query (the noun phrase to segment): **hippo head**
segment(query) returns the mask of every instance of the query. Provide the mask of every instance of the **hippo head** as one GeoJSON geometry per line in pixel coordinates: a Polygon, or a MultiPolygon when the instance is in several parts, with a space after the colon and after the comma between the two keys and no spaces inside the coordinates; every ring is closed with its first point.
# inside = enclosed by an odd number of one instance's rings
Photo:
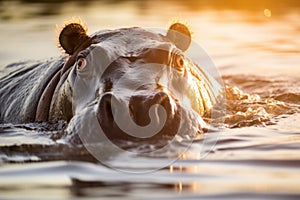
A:
{"type": "Polygon", "coordinates": [[[62,78],[54,93],[51,104],[49,119],[54,120],[62,119],[70,121],[68,128],[69,132],[81,132],[89,134],[96,134],[100,130],[111,140],[117,139],[138,140],[149,140],[166,136],[173,136],[180,131],[183,134],[198,133],[205,127],[205,119],[210,117],[212,108],[216,101],[216,94],[212,88],[210,78],[190,59],[183,53],[189,48],[191,41],[191,35],[189,29],[181,23],[174,23],[165,34],[136,27],[113,30],[104,30],[88,36],[84,27],[77,23],[72,23],[65,26],[60,33],[59,39],[61,46],[69,56],[62,71],[62,78]]]}

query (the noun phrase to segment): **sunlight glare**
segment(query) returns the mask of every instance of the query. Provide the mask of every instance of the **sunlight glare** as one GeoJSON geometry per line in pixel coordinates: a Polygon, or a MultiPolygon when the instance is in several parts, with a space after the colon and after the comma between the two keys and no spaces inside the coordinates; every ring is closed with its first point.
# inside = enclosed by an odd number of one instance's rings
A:
{"type": "Polygon", "coordinates": [[[266,8],[265,10],[264,8],[264,13],[265,17],[266,17],[270,18],[272,15],[271,10],[266,8]]]}

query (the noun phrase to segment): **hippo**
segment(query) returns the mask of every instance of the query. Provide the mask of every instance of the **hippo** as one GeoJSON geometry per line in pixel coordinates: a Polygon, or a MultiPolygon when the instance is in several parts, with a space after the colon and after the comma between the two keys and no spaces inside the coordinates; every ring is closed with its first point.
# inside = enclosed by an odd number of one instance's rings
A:
{"type": "Polygon", "coordinates": [[[86,26],[76,22],[72,22],[64,25],[59,34],[59,46],[66,53],[62,56],[44,61],[19,62],[7,66],[3,69],[6,73],[0,77],[0,123],[50,122],[62,120],[67,122],[69,132],[79,132],[91,128],[100,127],[109,139],[130,139],[138,138],[142,140],[154,137],[159,138],[165,135],[173,135],[180,130],[201,132],[211,115],[212,110],[217,101],[218,92],[213,89],[211,77],[189,58],[185,54],[191,43],[191,32],[185,24],[178,22],[173,23],[165,34],[139,27],[123,28],[112,30],[104,30],[88,35],[86,26]],[[158,134],[147,133],[143,127],[150,127],[158,134]],[[127,133],[136,130],[137,134],[133,135],[127,133]],[[135,130],[132,126],[139,127],[135,130]],[[98,126],[93,126],[94,122],[98,126]]]}

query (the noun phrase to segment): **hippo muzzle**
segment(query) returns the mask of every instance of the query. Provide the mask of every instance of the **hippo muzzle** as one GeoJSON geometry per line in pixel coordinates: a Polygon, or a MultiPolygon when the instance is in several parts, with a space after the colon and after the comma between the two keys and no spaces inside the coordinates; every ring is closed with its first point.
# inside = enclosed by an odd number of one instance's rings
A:
{"type": "Polygon", "coordinates": [[[100,100],[97,114],[97,118],[100,125],[104,132],[109,139],[124,139],[132,141],[136,140],[138,138],[139,141],[144,140],[149,140],[162,138],[164,136],[171,136],[177,133],[180,123],[180,109],[170,97],[165,92],[158,92],[149,96],[133,96],[130,98],[128,103],[121,99],[119,99],[111,93],[103,95],[103,96],[100,100]]]}

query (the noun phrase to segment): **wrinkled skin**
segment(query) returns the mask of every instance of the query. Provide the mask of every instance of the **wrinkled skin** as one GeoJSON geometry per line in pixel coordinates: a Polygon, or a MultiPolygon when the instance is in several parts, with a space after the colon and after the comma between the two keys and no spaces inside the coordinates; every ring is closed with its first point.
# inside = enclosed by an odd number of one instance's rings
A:
{"type": "Polygon", "coordinates": [[[190,44],[190,35],[186,33],[184,25],[174,30],[181,32],[183,36],[180,40],[169,31],[167,36],[139,28],[132,28],[102,31],[98,32],[91,36],[86,35],[83,28],[76,24],[75,28],[68,25],[62,30],[60,37],[61,46],[70,56],[66,59],[59,59],[25,66],[19,65],[19,69],[0,79],[0,121],[6,122],[52,121],[63,120],[70,122],[67,129],[69,133],[80,132],[88,132],[92,134],[100,128],[109,139],[136,139],[143,140],[149,138],[159,138],[165,135],[173,135],[180,131],[184,134],[200,132],[205,125],[203,118],[209,118],[217,95],[211,88],[211,82],[203,72],[197,69],[196,65],[183,54],[190,44]]]}

